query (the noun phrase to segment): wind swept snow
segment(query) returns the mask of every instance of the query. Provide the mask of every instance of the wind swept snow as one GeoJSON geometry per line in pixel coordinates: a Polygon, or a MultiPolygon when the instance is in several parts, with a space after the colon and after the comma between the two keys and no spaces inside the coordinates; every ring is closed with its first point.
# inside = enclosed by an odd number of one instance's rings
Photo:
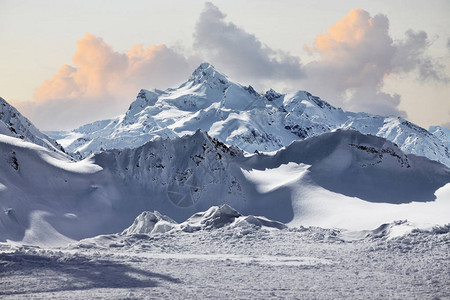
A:
{"type": "Polygon", "coordinates": [[[26,244],[42,246],[61,246],[66,245],[75,241],[68,238],[56,231],[56,230],[44,219],[52,214],[42,211],[33,211],[30,215],[30,226],[25,232],[22,243],[26,244]]]}
{"type": "Polygon", "coordinates": [[[408,299],[445,299],[449,295],[448,246],[450,239],[449,227],[441,227],[426,231],[415,230],[399,237],[389,237],[398,224],[387,224],[366,233],[362,238],[349,241],[345,231],[303,227],[284,230],[252,230],[243,232],[227,226],[213,230],[204,230],[188,233],[181,231],[166,233],[103,236],[96,239],[85,240],[62,248],[43,248],[6,244],[0,244],[1,285],[0,296],[10,298],[104,298],[113,299],[136,298],[159,298],[182,299],[190,298],[213,299],[223,298],[244,299],[276,299],[280,298],[329,299],[343,298],[362,299],[374,298],[379,299],[395,298],[408,299]]]}
{"type": "Polygon", "coordinates": [[[242,169],[243,173],[247,180],[251,181],[256,185],[256,189],[261,193],[266,193],[275,190],[280,187],[289,185],[290,183],[294,183],[298,181],[305,173],[310,166],[303,164],[298,164],[290,162],[285,165],[281,165],[277,168],[261,170],[248,170],[242,169]]]}

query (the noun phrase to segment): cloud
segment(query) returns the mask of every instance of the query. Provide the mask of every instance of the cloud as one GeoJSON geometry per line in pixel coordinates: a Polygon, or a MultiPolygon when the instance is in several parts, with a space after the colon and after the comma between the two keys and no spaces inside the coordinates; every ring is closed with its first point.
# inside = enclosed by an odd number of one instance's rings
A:
{"type": "Polygon", "coordinates": [[[73,57],[73,66],[63,65],[59,70],[50,80],[46,80],[36,91],[34,95],[35,102],[18,104],[36,123],[38,127],[46,129],[61,127],[61,118],[66,129],[81,125],[86,122],[109,117],[123,113],[131,101],[132,95],[137,94],[141,88],[165,88],[178,84],[187,78],[192,71],[188,59],[174,50],[164,45],[155,45],[145,48],[141,45],[135,45],[126,53],[116,52],[99,37],[87,33],[85,37],[77,42],[77,50],[73,57]]]}
{"type": "MultiPolygon", "coordinates": [[[[187,79],[192,70],[202,61],[209,61],[221,71],[240,82],[253,84],[258,90],[273,87],[286,91],[299,87],[308,90],[335,105],[351,111],[363,111],[384,115],[398,115],[406,117],[406,112],[400,110],[401,96],[394,93],[390,94],[383,90],[385,80],[391,75],[416,73],[420,81],[449,82],[442,65],[426,55],[426,50],[431,45],[426,32],[407,30],[402,40],[393,40],[389,34],[389,19],[383,14],[372,16],[364,9],[355,9],[329,28],[328,32],[318,35],[313,44],[303,48],[313,56],[311,63],[302,66],[299,57],[267,46],[254,35],[226,20],[226,16],[213,4],[207,2],[195,26],[194,45],[195,55],[187,56],[165,45],[154,45],[147,48],[135,44],[128,52],[122,53],[117,52],[101,38],[88,33],[78,42],[72,65],[63,65],[51,79],[44,82],[36,91],[32,102],[14,103],[43,130],[60,129],[70,129],[88,122],[124,113],[130,102],[141,88],[165,88],[176,85],[187,79]]],[[[450,50],[450,38],[446,44],[450,50]]]]}
{"type": "Polygon", "coordinates": [[[389,20],[385,15],[379,14],[372,17],[367,11],[359,8],[351,11],[334,25],[330,27],[327,33],[318,35],[312,47],[305,46],[305,50],[312,54],[319,55],[318,59],[304,66],[308,77],[304,82],[305,86],[310,87],[317,93],[349,110],[366,111],[378,114],[399,115],[406,116],[405,112],[399,110],[400,96],[396,94],[392,95],[382,91],[385,79],[390,75],[417,71],[421,80],[445,80],[438,65],[430,58],[424,54],[429,45],[426,32],[421,31],[417,32],[410,30],[406,31],[404,40],[394,41],[389,34],[389,20]]]}
{"type": "Polygon", "coordinates": [[[206,3],[203,12],[202,12],[196,25],[194,36],[194,47],[198,51],[208,60],[217,67],[238,80],[254,81],[263,80],[270,80],[297,79],[303,76],[299,58],[282,51],[273,49],[264,44],[253,35],[240,28],[234,24],[225,21],[226,16],[213,3],[206,3]]]}
{"type": "Polygon", "coordinates": [[[444,72],[444,67],[425,54],[426,50],[431,44],[428,40],[428,36],[426,32],[422,31],[414,31],[410,29],[405,32],[406,37],[404,41],[399,41],[396,45],[396,53],[393,59],[394,71],[399,72],[408,72],[417,68],[419,73],[419,80],[427,80],[429,79],[438,81],[447,82],[448,79],[444,72]]]}

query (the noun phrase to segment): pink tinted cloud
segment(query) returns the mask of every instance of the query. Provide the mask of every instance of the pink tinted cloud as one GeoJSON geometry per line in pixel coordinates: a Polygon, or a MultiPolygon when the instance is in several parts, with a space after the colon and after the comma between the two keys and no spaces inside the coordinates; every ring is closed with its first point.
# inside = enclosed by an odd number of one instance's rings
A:
{"type": "Polygon", "coordinates": [[[34,93],[34,101],[17,105],[42,129],[56,129],[60,128],[69,129],[100,118],[106,118],[123,113],[132,100],[133,95],[137,94],[141,88],[165,88],[176,85],[186,79],[192,70],[187,58],[165,45],[153,45],[147,48],[140,45],[135,45],[126,53],[117,52],[101,38],[88,33],[82,39],[77,42],[77,50],[73,57],[73,66],[63,65],[51,79],[45,81],[34,93]]]}
{"type": "Polygon", "coordinates": [[[398,110],[401,99],[399,94],[389,94],[382,91],[385,78],[392,74],[405,73],[413,71],[417,72],[421,80],[445,80],[440,71],[440,67],[430,58],[426,56],[425,51],[430,44],[427,39],[427,34],[422,31],[416,32],[409,29],[405,34],[405,38],[399,41],[394,41],[389,34],[389,19],[384,15],[380,14],[372,16],[360,7],[351,11],[343,18],[329,28],[328,32],[318,35],[315,41],[311,47],[304,47],[309,53],[318,55],[320,57],[304,67],[308,78],[304,81],[305,87],[310,88],[320,95],[349,110],[364,111],[385,115],[399,115],[406,116],[406,112],[398,110]]]}

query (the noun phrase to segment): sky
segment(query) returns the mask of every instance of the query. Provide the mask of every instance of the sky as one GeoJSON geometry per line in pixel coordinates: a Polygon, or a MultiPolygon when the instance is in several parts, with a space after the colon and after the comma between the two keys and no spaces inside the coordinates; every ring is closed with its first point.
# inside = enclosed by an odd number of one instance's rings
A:
{"type": "Polygon", "coordinates": [[[141,89],[176,87],[187,79],[194,69],[203,61],[209,62],[233,80],[245,85],[251,84],[259,92],[272,88],[280,92],[306,90],[343,109],[385,115],[400,116],[426,128],[431,125],[450,126],[450,2],[446,0],[410,1],[385,0],[375,1],[349,1],[249,0],[245,1],[225,0],[207,2],[194,0],[150,1],[112,1],[0,0],[0,96],[15,106],[41,130],[68,130],[93,121],[123,114],[141,89]]]}

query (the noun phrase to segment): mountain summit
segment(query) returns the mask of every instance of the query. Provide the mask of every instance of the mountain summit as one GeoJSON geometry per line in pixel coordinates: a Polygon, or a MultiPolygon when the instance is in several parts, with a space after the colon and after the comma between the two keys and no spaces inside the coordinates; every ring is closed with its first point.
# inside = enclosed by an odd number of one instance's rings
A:
{"type": "Polygon", "coordinates": [[[211,64],[207,63],[202,63],[192,74],[188,81],[189,82],[193,82],[194,84],[203,83],[207,82],[207,83],[216,85],[227,85],[228,83],[228,78],[224,75],[218,72],[211,64]]]}
{"type": "Polygon", "coordinates": [[[349,129],[386,138],[395,143],[405,152],[427,157],[450,166],[450,151],[440,138],[424,129],[401,118],[372,115],[367,113],[359,113],[347,112],[335,107],[306,91],[299,91],[283,95],[271,89],[264,93],[259,93],[251,86],[244,86],[232,81],[218,71],[210,63],[202,63],[192,74],[189,79],[177,88],[170,88],[164,91],[158,90],[141,90],[125,114],[114,119],[99,121],[85,125],[63,136],[64,146],[68,151],[85,156],[108,149],[140,146],[156,137],[171,138],[193,133],[198,129],[205,130],[213,137],[227,144],[236,146],[250,153],[257,151],[276,151],[296,140],[301,140],[338,129],[349,129]]]}

